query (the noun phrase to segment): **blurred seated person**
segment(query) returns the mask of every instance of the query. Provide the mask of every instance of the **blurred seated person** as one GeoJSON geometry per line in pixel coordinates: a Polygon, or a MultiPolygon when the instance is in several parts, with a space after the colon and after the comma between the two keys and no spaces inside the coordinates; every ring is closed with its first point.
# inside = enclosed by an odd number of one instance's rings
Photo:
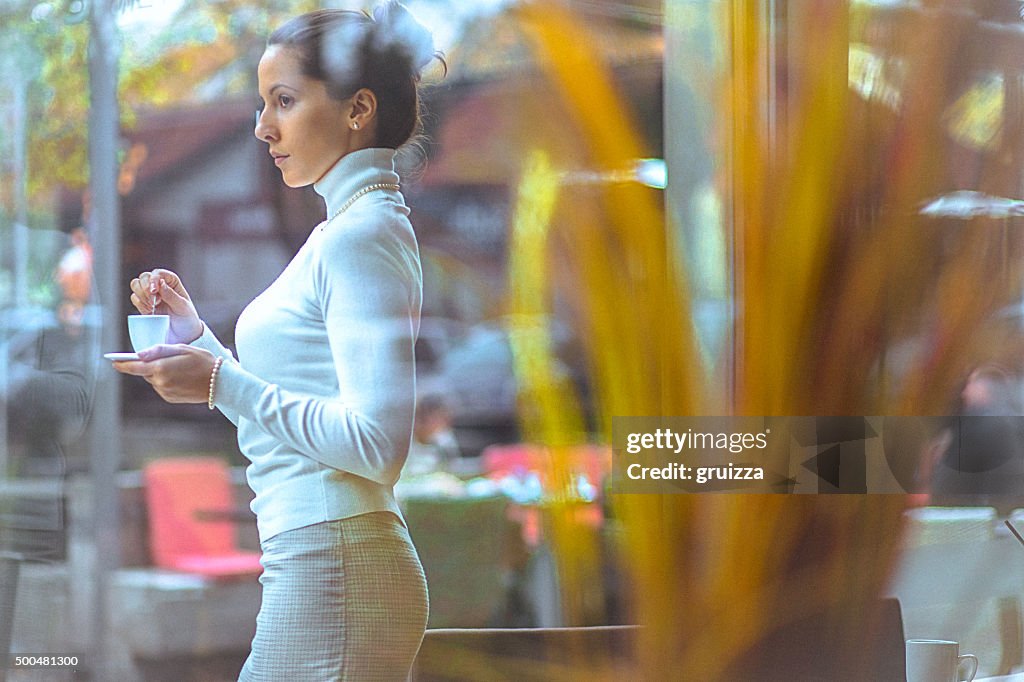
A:
{"type": "Polygon", "coordinates": [[[419,475],[447,470],[449,463],[460,457],[460,450],[453,430],[451,414],[443,398],[436,395],[426,395],[417,402],[412,439],[407,460],[402,472],[402,477],[419,475]]]}
{"type": "Polygon", "coordinates": [[[960,394],[960,404],[957,412],[937,438],[941,445],[931,475],[929,504],[940,506],[993,506],[1002,514],[1024,505],[1024,420],[1020,397],[1021,385],[1019,377],[1000,365],[992,363],[980,366],[970,373],[960,394]]]}
{"type": "Polygon", "coordinates": [[[63,296],[58,312],[61,321],[65,328],[72,331],[80,330],[83,320],[84,311],[90,299],[92,282],[93,251],[84,227],[76,227],[69,234],[70,245],[61,258],[54,273],[54,278],[60,287],[63,296]]]}
{"type": "MultiPolygon", "coordinates": [[[[89,252],[83,230],[70,234],[70,246],[53,275],[63,294],[54,319],[44,326],[15,331],[3,351],[9,353],[6,381],[0,384],[0,406],[6,411],[7,433],[7,467],[0,472],[0,479],[62,482],[66,471],[65,447],[76,440],[84,428],[91,408],[94,381],[93,332],[84,324],[83,314],[89,298],[91,270],[89,263],[75,257],[75,268],[69,268],[67,253],[89,252]]],[[[28,559],[48,560],[60,557],[65,525],[63,500],[49,495],[12,494],[0,494],[0,550],[14,550],[28,559]]]]}

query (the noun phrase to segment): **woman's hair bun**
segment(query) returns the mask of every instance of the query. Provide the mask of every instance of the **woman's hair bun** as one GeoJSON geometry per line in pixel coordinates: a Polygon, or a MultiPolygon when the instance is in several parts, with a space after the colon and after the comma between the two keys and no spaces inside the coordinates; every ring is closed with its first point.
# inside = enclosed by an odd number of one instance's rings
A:
{"type": "Polygon", "coordinates": [[[382,53],[386,53],[395,50],[406,54],[411,61],[416,77],[437,56],[432,33],[414,17],[406,7],[396,0],[390,0],[377,6],[372,13],[376,25],[374,32],[374,48],[382,53]]]}

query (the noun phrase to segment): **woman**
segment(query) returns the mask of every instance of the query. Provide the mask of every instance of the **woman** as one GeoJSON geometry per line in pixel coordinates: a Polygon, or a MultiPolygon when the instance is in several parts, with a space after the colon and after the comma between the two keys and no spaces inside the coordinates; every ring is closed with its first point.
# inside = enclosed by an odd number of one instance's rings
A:
{"type": "Polygon", "coordinates": [[[431,36],[400,4],[388,2],[373,14],[326,9],[292,19],[272,34],[257,71],[263,107],[254,133],[267,147],[288,186],[312,185],[326,201],[327,214],[279,277],[241,313],[236,327],[237,363],[201,321],[177,275],[163,269],[143,274],[131,282],[133,304],[143,313],[153,310],[172,315],[169,344],[140,352],[140,361],[114,364],[119,371],[144,377],[168,402],[206,402],[236,423],[241,450],[251,462],[247,469],[263,552],[263,599],[251,652],[241,672],[240,680],[405,680],[420,645],[428,615],[424,574],[392,493],[408,451],[414,414],[414,342],[418,332],[422,281],[418,250],[394,168],[395,149],[406,143],[418,128],[418,73],[435,55],[431,36]]]}

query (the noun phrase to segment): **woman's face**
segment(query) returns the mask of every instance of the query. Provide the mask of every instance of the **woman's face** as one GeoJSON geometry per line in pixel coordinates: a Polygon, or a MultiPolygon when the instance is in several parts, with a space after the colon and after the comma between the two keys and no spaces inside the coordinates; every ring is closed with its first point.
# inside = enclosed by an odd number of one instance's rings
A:
{"type": "Polygon", "coordinates": [[[329,96],[324,82],[305,76],[301,71],[298,55],[293,48],[272,44],[264,53],[258,65],[258,88],[264,107],[258,117],[255,132],[257,138],[267,143],[286,184],[291,187],[302,187],[316,182],[343,156],[350,151],[351,131],[347,124],[352,100],[339,101],[329,96]]]}

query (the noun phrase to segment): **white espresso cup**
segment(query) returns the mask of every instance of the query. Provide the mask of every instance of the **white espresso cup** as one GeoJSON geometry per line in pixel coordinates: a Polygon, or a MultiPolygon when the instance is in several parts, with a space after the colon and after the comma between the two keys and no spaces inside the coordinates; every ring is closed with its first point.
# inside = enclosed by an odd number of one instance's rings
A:
{"type": "Polygon", "coordinates": [[[169,332],[169,315],[128,315],[128,322],[129,336],[133,349],[137,352],[156,345],[165,343],[169,332]]]}
{"type": "Polygon", "coordinates": [[[970,682],[974,679],[978,669],[978,658],[971,654],[959,655],[959,645],[956,641],[923,639],[912,639],[906,641],[907,682],[970,682]],[[961,669],[970,670],[965,676],[961,676],[961,669]]]}

